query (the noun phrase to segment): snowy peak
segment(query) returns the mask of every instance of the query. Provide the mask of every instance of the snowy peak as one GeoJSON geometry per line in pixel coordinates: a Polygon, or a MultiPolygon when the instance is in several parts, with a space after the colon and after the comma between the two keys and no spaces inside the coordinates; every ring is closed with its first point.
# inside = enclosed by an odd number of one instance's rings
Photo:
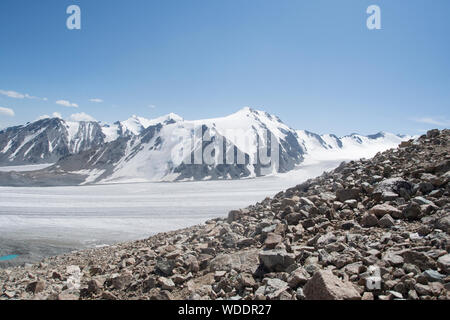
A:
{"type": "Polygon", "coordinates": [[[104,143],[104,136],[98,123],[96,122],[66,122],[59,118],[44,118],[23,126],[13,127],[0,131],[0,164],[7,165],[35,164],[56,162],[62,157],[92,148],[104,143]]]}
{"type": "Polygon", "coordinates": [[[148,119],[143,117],[141,117],[134,115],[128,119],[124,121],[116,122],[115,125],[120,132],[124,135],[128,135],[130,134],[135,135],[139,135],[143,130],[149,128],[147,127],[153,126],[159,124],[169,124],[174,123],[179,121],[183,121],[183,118],[174,113],[169,113],[169,114],[156,118],[152,119],[148,119]]]}
{"type": "Polygon", "coordinates": [[[378,152],[397,147],[402,141],[411,139],[413,137],[405,136],[401,136],[385,132],[380,132],[376,134],[366,136],[355,133],[338,138],[336,135],[330,134],[319,135],[305,130],[296,130],[300,142],[305,151],[305,159],[316,161],[339,159],[346,160],[362,158],[369,158],[373,156],[378,152]]]}
{"type": "Polygon", "coordinates": [[[153,119],[147,119],[142,117],[134,116],[124,121],[114,123],[112,125],[95,121],[74,121],[64,120],[58,117],[51,118],[45,117],[25,125],[8,128],[0,131],[0,165],[11,165],[36,164],[56,162],[62,157],[81,152],[116,140],[121,137],[138,136],[148,128],[159,124],[163,125],[167,125],[183,120],[180,116],[172,113],[153,119]]]}
{"type": "Polygon", "coordinates": [[[244,107],[236,112],[224,118],[240,119],[242,120],[245,118],[249,118],[256,121],[263,122],[261,123],[270,122],[279,123],[284,125],[282,121],[276,116],[264,111],[255,109],[248,107],[244,107]]]}
{"type": "Polygon", "coordinates": [[[69,152],[74,154],[91,148],[100,145],[105,142],[105,136],[101,127],[98,122],[88,121],[65,121],[64,126],[67,131],[67,138],[69,146],[69,152]]]}
{"type": "MultiPolygon", "coordinates": [[[[47,118],[22,126],[9,128],[0,132],[0,165],[15,165],[57,162],[50,173],[63,172],[73,175],[85,175],[84,183],[94,183],[136,181],[156,181],[234,179],[287,172],[309,161],[347,160],[371,157],[380,151],[395,147],[401,142],[410,138],[383,132],[367,136],[356,134],[341,137],[331,134],[318,134],[304,130],[295,130],[286,125],[276,116],[263,111],[245,107],[225,117],[197,120],[186,120],[173,113],[150,119],[134,115],[128,119],[110,124],[93,121],[68,121],[58,118],[47,118]],[[230,151],[232,162],[197,163],[185,160],[194,159],[198,153],[203,158],[205,150],[212,151],[210,147],[221,140],[226,152],[230,151]],[[260,150],[274,145],[278,146],[277,155],[278,164],[273,168],[262,163],[260,150]],[[197,134],[199,127],[201,135],[208,131],[209,138],[197,140],[197,134]],[[241,155],[244,163],[236,161],[241,155]]],[[[222,151],[214,152],[213,158],[220,161],[222,151]]]]}
{"type": "Polygon", "coordinates": [[[133,125],[139,135],[126,135],[127,139],[119,139],[113,142],[114,149],[108,144],[97,150],[91,150],[66,159],[58,164],[60,169],[72,172],[89,172],[89,182],[156,181],[230,179],[236,179],[290,171],[302,162],[304,150],[299,144],[296,132],[281,122],[279,118],[262,111],[245,108],[226,117],[188,121],[173,114],[147,121],[135,116],[125,123],[116,124],[123,127],[133,125]],[[206,152],[216,141],[222,141],[228,154],[232,156],[231,163],[222,159],[223,155],[220,151],[214,152],[215,163],[207,163],[202,160],[206,152]],[[261,148],[268,148],[269,145],[279,145],[278,165],[267,165],[261,162],[261,148]],[[200,153],[200,163],[194,161],[200,153]],[[206,133],[208,138],[203,140],[206,133]],[[197,136],[200,131],[200,140],[197,136]],[[245,159],[242,163],[239,159],[245,159]]]}

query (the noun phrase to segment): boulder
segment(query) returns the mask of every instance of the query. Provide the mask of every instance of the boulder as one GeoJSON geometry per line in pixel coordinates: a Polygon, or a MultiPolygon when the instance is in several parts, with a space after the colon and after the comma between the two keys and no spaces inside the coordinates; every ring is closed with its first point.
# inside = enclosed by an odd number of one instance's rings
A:
{"type": "Polygon", "coordinates": [[[414,220],[418,219],[421,214],[421,208],[419,204],[415,203],[411,202],[413,203],[409,203],[403,210],[403,212],[402,212],[404,217],[409,220],[414,220]]]}
{"type": "Polygon", "coordinates": [[[393,218],[388,214],[385,214],[378,222],[379,226],[385,228],[389,228],[395,226],[395,222],[393,218]]]}
{"type": "Polygon", "coordinates": [[[161,273],[161,274],[166,276],[170,276],[173,274],[173,270],[175,266],[175,262],[173,260],[163,259],[159,259],[156,264],[155,268],[157,272],[161,273]]]}
{"type": "Polygon", "coordinates": [[[283,239],[282,236],[274,233],[269,233],[264,243],[266,248],[270,249],[274,249],[278,244],[282,242],[283,239]]]}
{"type": "Polygon", "coordinates": [[[254,249],[250,249],[231,254],[221,254],[212,259],[209,264],[209,268],[211,272],[220,271],[229,271],[234,270],[240,272],[246,272],[252,274],[256,271],[259,265],[258,255],[260,250],[254,249]]]}
{"type": "Polygon", "coordinates": [[[379,218],[381,218],[385,215],[388,214],[395,218],[401,218],[402,216],[402,212],[398,209],[388,204],[383,203],[385,204],[380,204],[376,205],[369,210],[369,213],[373,214],[379,218]]]}
{"type": "Polygon", "coordinates": [[[276,249],[272,250],[261,251],[259,254],[259,259],[261,263],[267,271],[279,272],[283,272],[287,270],[291,266],[295,263],[295,257],[292,253],[287,253],[285,249],[276,249]]]}
{"type": "Polygon", "coordinates": [[[287,207],[293,207],[298,203],[300,199],[298,197],[295,197],[291,198],[284,198],[281,203],[281,208],[284,209],[287,207]]]}
{"type": "Polygon", "coordinates": [[[238,220],[242,214],[241,210],[231,210],[228,215],[227,223],[228,222],[230,224],[234,221],[238,220]]]}
{"type": "Polygon", "coordinates": [[[360,191],[361,190],[356,188],[352,188],[350,189],[340,189],[336,191],[336,197],[338,201],[343,202],[347,201],[352,199],[357,200],[359,199],[360,191]]]}
{"type": "Polygon", "coordinates": [[[445,275],[442,274],[435,270],[430,269],[423,272],[422,275],[426,277],[429,282],[440,282],[444,280],[445,276],[445,275]]]}
{"type": "Polygon", "coordinates": [[[376,216],[374,214],[366,213],[362,216],[361,221],[361,226],[366,227],[372,227],[377,225],[378,224],[378,220],[376,216]]]}
{"type": "Polygon", "coordinates": [[[46,283],[43,281],[34,281],[36,282],[32,282],[26,286],[26,291],[31,292],[34,294],[40,293],[40,292],[44,291],[46,287],[46,283]]]}
{"type": "Polygon", "coordinates": [[[274,278],[276,279],[267,279],[265,285],[261,286],[256,290],[255,295],[256,296],[264,297],[270,300],[279,300],[283,295],[289,288],[288,284],[284,281],[274,278]]]}
{"type": "Polygon", "coordinates": [[[93,293],[98,293],[103,288],[103,284],[99,281],[95,279],[94,279],[92,280],[91,280],[87,283],[88,287],[88,292],[93,293]]]}
{"type": "Polygon", "coordinates": [[[437,262],[439,267],[444,272],[448,274],[450,273],[450,254],[446,254],[438,258],[437,262]]]}
{"type": "Polygon", "coordinates": [[[293,213],[289,213],[285,218],[289,225],[297,225],[303,217],[302,213],[298,212],[291,212],[293,213]]]}
{"type": "Polygon", "coordinates": [[[116,290],[121,290],[125,288],[130,284],[132,280],[132,276],[130,272],[124,272],[124,273],[115,277],[111,279],[111,282],[113,286],[116,290]]]}
{"type": "Polygon", "coordinates": [[[310,279],[310,275],[309,274],[303,267],[300,267],[291,272],[291,273],[288,278],[288,283],[290,287],[294,289],[298,287],[299,286],[303,286],[310,279]]]}
{"type": "Polygon", "coordinates": [[[238,280],[241,286],[244,287],[253,287],[257,284],[256,283],[252,275],[247,273],[242,273],[238,275],[238,280]]]}
{"type": "Polygon", "coordinates": [[[308,281],[303,289],[305,295],[308,300],[361,300],[361,295],[351,283],[347,281],[343,281],[336,277],[331,271],[327,270],[320,270],[315,273],[313,277],[308,281]]]}
{"type": "Polygon", "coordinates": [[[157,280],[158,285],[164,290],[172,290],[175,288],[175,284],[172,279],[170,279],[163,277],[159,277],[157,280]]]}
{"type": "Polygon", "coordinates": [[[403,256],[405,263],[413,264],[420,268],[420,269],[424,271],[428,269],[434,269],[436,268],[436,264],[433,260],[433,259],[429,257],[424,253],[419,251],[412,250],[408,250],[404,252],[403,253],[402,257],[403,256]]]}
{"type": "MultiPolygon", "coordinates": [[[[383,194],[388,195],[392,194],[393,196],[397,196],[401,195],[409,197],[413,194],[413,185],[407,181],[401,178],[390,178],[382,181],[376,186],[372,194],[376,197],[380,198],[383,197],[383,194]]],[[[386,200],[392,200],[386,198],[386,196],[383,198],[386,200]]]]}
{"type": "Polygon", "coordinates": [[[396,267],[402,266],[404,262],[404,258],[400,255],[393,252],[387,251],[383,256],[382,260],[386,262],[390,265],[396,267]]]}

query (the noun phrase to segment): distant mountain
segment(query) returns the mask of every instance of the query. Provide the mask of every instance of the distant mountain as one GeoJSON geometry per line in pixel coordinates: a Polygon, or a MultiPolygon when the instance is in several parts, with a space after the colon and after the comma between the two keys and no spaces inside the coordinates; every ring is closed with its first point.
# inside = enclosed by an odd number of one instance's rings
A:
{"type": "Polygon", "coordinates": [[[124,121],[120,121],[116,122],[112,125],[102,124],[102,130],[106,137],[106,142],[110,142],[115,140],[120,137],[138,135],[142,133],[146,129],[151,126],[159,124],[170,124],[179,121],[184,120],[179,116],[173,113],[171,113],[154,119],[148,119],[134,115],[130,118],[124,121]]]}
{"type": "Polygon", "coordinates": [[[11,127],[4,130],[0,131],[0,165],[6,166],[11,165],[39,164],[56,162],[62,157],[73,154],[99,146],[105,143],[105,136],[100,125],[96,122],[71,122],[56,118],[46,118],[21,126],[11,127]]]}
{"type": "Polygon", "coordinates": [[[319,135],[305,130],[296,130],[301,145],[304,149],[308,159],[320,161],[327,160],[343,159],[347,160],[352,159],[356,159],[359,157],[372,157],[378,152],[384,151],[388,149],[397,147],[402,141],[411,139],[413,137],[382,132],[372,135],[365,136],[354,133],[340,138],[332,134],[319,135]]]}
{"type": "Polygon", "coordinates": [[[11,127],[0,131],[0,166],[10,166],[36,164],[53,163],[66,156],[88,150],[92,148],[98,147],[122,137],[129,137],[138,135],[148,127],[160,123],[165,124],[169,124],[183,119],[175,114],[169,114],[165,116],[151,120],[135,116],[127,120],[117,122],[111,125],[93,121],[68,121],[58,118],[46,118],[21,126],[11,127]]]}
{"type": "Polygon", "coordinates": [[[369,136],[354,134],[340,138],[332,134],[320,135],[303,130],[295,130],[287,126],[277,116],[249,108],[244,108],[226,117],[191,121],[183,119],[177,115],[171,114],[155,119],[150,119],[134,116],[127,120],[117,122],[111,125],[94,122],[68,122],[61,119],[44,119],[25,126],[13,127],[0,132],[0,162],[8,165],[56,162],[53,166],[35,172],[15,173],[0,173],[4,185],[55,185],[144,181],[176,181],[248,178],[291,171],[305,160],[356,159],[395,147],[407,137],[382,132],[369,136]],[[266,155],[273,161],[267,163],[266,155]],[[279,157],[273,157],[276,151],[279,157]]]}
{"type": "MultiPolygon", "coordinates": [[[[254,177],[262,175],[265,167],[258,157],[257,151],[259,146],[268,146],[271,142],[272,136],[279,147],[279,165],[275,172],[287,172],[302,162],[304,150],[299,144],[295,131],[284,124],[276,117],[261,111],[245,108],[227,117],[194,121],[176,120],[172,115],[171,121],[160,122],[142,129],[138,126],[132,126],[139,129],[140,134],[124,136],[111,143],[61,159],[54,168],[67,172],[88,173],[90,182],[137,181],[158,181],[224,179],[235,179],[245,177],[254,177]],[[223,141],[229,154],[234,156],[230,162],[223,158],[223,165],[217,162],[210,164],[204,162],[196,164],[195,155],[202,154],[208,146],[219,141],[223,141]],[[196,129],[201,131],[201,135],[208,133],[210,142],[195,141],[196,129]],[[238,157],[245,159],[243,163],[238,161],[238,157]],[[193,143],[186,145],[186,141],[193,143]]],[[[133,124],[142,124],[142,120],[133,117],[133,124]]]]}

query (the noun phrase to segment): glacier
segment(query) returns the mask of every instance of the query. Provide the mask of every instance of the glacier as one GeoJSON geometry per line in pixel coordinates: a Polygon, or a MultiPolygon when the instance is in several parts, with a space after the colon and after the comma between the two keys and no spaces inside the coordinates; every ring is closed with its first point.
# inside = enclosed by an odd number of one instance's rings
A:
{"type": "Polygon", "coordinates": [[[229,210],[245,207],[320,174],[325,170],[330,170],[339,165],[340,161],[324,161],[313,164],[304,164],[295,170],[282,174],[254,179],[167,183],[163,182],[129,183],[59,187],[0,187],[0,255],[19,254],[19,258],[0,265],[8,265],[34,261],[38,261],[43,257],[91,247],[110,245],[120,242],[146,238],[153,234],[182,228],[202,223],[209,219],[226,216],[229,210]]]}

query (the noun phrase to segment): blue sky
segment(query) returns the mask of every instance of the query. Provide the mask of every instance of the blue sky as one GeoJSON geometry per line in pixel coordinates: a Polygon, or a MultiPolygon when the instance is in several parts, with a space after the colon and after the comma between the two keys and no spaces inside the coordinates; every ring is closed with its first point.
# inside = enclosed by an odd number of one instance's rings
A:
{"type": "Polygon", "coordinates": [[[420,134],[425,129],[450,127],[450,1],[446,0],[326,0],[189,0],[39,0],[1,0],[0,8],[0,109],[0,127],[22,124],[45,114],[60,113],[65,119],[76,113],[85,113],[98,120],[109,122],[126,119],[134,114],[150,118],[173,112],[190,119],[224,116],[247,105],[276,114],[291,127],[322,133],[332,132],[341,135],[356,132],[367,134],[383,130],[396,133],[420,134]],[[368,30],[366,26],[366,9],[371,3],[381,7],[382,30],[368,30]],[[82,30],[66,29],[66,8],[74,3],[81,7],[82,30]]]}

